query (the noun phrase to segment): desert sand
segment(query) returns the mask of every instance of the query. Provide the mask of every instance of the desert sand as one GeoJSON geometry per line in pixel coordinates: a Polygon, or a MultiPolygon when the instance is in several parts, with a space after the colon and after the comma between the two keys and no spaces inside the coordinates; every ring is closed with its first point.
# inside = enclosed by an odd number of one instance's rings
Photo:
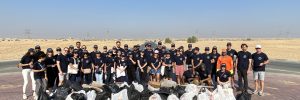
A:
{"type": "MultiPolygon", "coordinates": [[[[204,49],[203,48],[207,46],[211,48],[213,46],[217,46],[220,52],[221,48],[226,48],[226,42],[232,42],[233,48],[240,52],[240,45],[245,42],[249,46],[248,50],[253,53],[255,50],[255,45],[258,44],[262,45],[264,51],[269,57],[271,59],[295,61],[300,61],[300,38],[292,39],[253,39],[249,40],[243,39],[206,39],[202,39],[198,39],[200,40],[192,45],[195,47],[200,47],[200,49],[203,53],[204,49]]],[[[98,44],[100,51],[105,44],[109,48],[115,45],[115,40],[98,40],[88,41],[72,39],[56,40],[58,39],[3,39],[0,42],[1,45],[0,50],[0,61],[13,60],[19,60],[29,48],[34,48],[35,45],[40,45],[44,52],[47,48],[66,47],[70,45],[74,45],[78,41],[82,42],[82,45],[86,45],[88,50],[91,51],[93,50],[93,45],[98,44]]],[[[136,44],[141,44],[148,40],[155,41],[155,39],[139,40],[131,40],[127,39],[122,41],[121,39],[122,45],[127,44],[131,47],[136,44]]],[[[186,50],[188,43],[183,39],[173,39],[173,41],[177,46],[175,47],[184,46],[186,50]]],[[[164,44],[163,44],[170,48],[170,44],[164,44]]]]}

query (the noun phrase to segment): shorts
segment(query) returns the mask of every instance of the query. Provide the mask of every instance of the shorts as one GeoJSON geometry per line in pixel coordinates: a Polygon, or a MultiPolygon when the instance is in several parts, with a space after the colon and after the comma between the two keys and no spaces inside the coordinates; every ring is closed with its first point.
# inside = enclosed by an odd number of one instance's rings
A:
{"type": "Polygon", "coordinates": [[[254,71],[253,74],[254,80],[262,80],[263,81],[265,77],[265,71],[254,71]]]}
{"type": "Polygon", "coordinates": [[[161,74],[161,68],[157,69],[157,71],[154,71],[156,70],[152,68],[150,71],[151,74],[161,74]]]}
{"type": "Polygon", "coordinates": [[[183,76],[184,70],[185,69],[183,65],[176,65],[176,70],[175,71],[176,75],[178,75],[183,76]]]}

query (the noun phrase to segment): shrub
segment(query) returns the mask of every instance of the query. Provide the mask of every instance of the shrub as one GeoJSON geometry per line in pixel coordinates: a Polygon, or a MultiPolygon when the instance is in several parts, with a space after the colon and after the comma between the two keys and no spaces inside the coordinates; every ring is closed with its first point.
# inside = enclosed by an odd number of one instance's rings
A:
{"type": "Polygon", "coordinates": [[[164,42],[169,44],[173,42],[172,41],[170,38],[166,38],[164,42]]]}
{"type": "Polygon", "coordinates": [[[188,37],[187,42],[190,43],[196,43],[198,41],[197,37],[193,36],[192,37],[188,37]]]}

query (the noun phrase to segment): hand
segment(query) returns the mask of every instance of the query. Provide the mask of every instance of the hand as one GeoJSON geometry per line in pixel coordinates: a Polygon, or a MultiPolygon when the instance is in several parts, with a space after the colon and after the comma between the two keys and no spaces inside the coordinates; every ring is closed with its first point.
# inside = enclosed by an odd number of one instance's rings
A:
{"type": "Polygon", "coordinates": [[[33,67],[32,63],[30,66],[29,64],[30,68],[34,68],[33,67]]]}
{"type": "Polygon", "coordinates": [[[263,66],[264,64],[265,63],[260,63],[259,67],[260,66],[263,66]]]}
{"type": "Polygon", "coordinates": [[[60,73],[58,74],[62,76],[64,74],[62,72],[58,72],[60,73]]]}
{"type": "Polygon", "coordinates": [[[48,81],[48,79],[49,78],[45,77],[45,80],[48,81]]]}
{"type": "Polygon", "coordinates": [[[99,68],[99,66],[95,66],[95,68],[99,68]]]}
{"type": "Polygon", "coordinates": [[[52,65],[52,67],[55,67],[55,65],[52,65]]]}

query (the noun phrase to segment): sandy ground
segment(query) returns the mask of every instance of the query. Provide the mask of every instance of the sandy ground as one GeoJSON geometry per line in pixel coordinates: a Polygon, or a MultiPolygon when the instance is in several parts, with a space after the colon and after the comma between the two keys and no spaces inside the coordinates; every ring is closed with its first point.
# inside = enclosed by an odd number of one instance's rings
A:
{"type": "MultiPolygon", "coordinates": [[[[208,47],[216,46],[221,49],[222,48],[226,48],[226,43],[228,42],[232,42],[233,46],[233,48],[239,51],[240,49],[240,45],[243,43],[247,43],[249,46],[249,51],[253,52],[256,50],[254,49],[256,44],[261,44],[263,47],[263,51],[269,55],[269,58],[274,59],[282,59],[294,61],[300,61],[300,38],[296,38],[298,39],[252,39],[249,41],[241,39],[199,39],[198,43],[193,43],[194,48],[196,46],[200,47],[201,50],[204,51],[203,47],[210,46],[208,47]]],[[[106,45],[110,48],[115,45],[115,40],[105,40],[89,41],[75,40],[71,39],[67,40],[43,39],[30,39],[32,40],[26,39],[3,39],[0,43],[0,61],[11,60],[17,60],[21,58],[28,49],[28,48],[32,48],[36,45],[40,45],[42,49],[42,50],[46,50],[48,48],[65,47],[71,45],[75,45],[76,41],[80,41],[89,48],[87,49],[91,51],[93,51],[92,47],[95,43],[96,44],[100,47],[100,50],[102,50],[102,46],[106,45]]],[[[145,42],[146,41],[150,40],[154,41],[156,39],[149,39],[147,40],[121,40],[122,44],[128,44],[130,48],[131,47],[136,44],[141,44],[145,42]]],[[[186,48],[188,43],[184,40],[180,40],[178,39],[173,41],[176,45],[176,47],[183,46],[186,48]]],[[[163,44],[169,47],[170,47],[170,44],[163,44]]]]}

